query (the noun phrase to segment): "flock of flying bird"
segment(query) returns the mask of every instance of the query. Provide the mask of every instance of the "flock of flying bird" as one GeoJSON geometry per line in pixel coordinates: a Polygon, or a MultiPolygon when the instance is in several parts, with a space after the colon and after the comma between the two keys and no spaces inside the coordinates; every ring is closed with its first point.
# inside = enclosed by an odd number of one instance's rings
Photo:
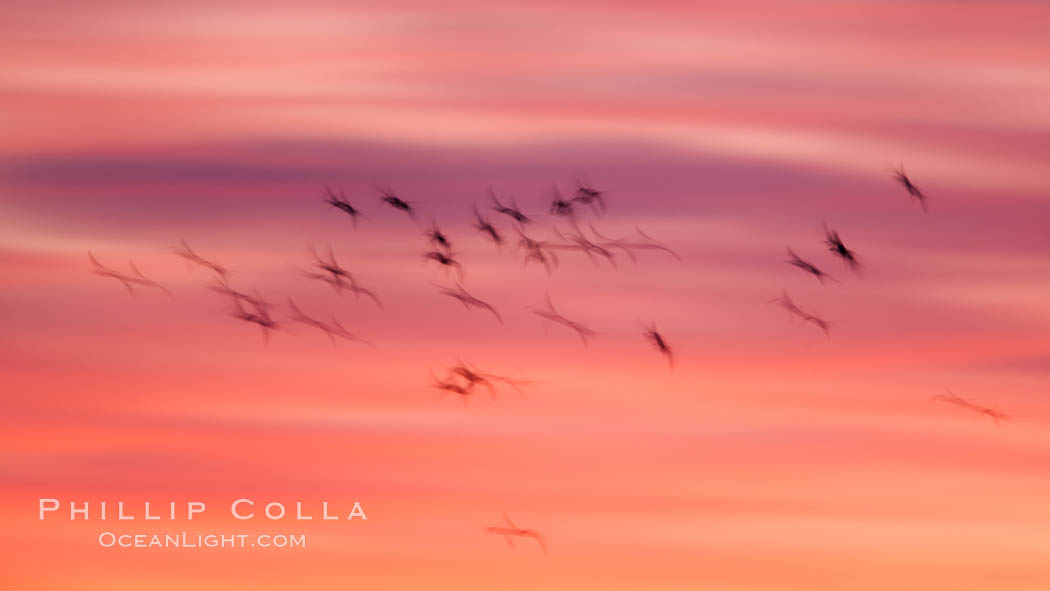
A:
{"type": "MultiPolygon", "coordinates": [[[[613,266],[617,265],[617,255],[623,254],[635,263],[640,251],[661,251],[679,260],[675,252],[637,228],[637,238],[609,238],[588,223],[589,234],[581,228],[578,217],[579,208],[588,208],[596,214],[604,212],[606,207],[603,192],[579,182],[572,196],[567,198],[556,189],[548,212],[553,216],[567,220],[569,228],[564,231],[554,227],[555,240],[534,238],[527,234],[526,228],[535,221],[512,201],[504,203],[490,190],[491,210],[510,219],[517,238],[516,247],[522,254],[523,265],[538,264],[549,273],[560,264],[559,253],[574,251],[582,253],[594,263],[604,261],[613,266]]],[[[267,342],[271,332],[280,326],[273,313],[274,306],[256,292],[251,294],[236,290],[230,285],[230,271],[219,262],[202,257],[184,241],[171,252],[189,262],[214,272],[215,282],[210,288],[230,298],[233,317],[258,326],[267,342]]],[[[428,244],[422,260],[433,265],[455,280],[450,286],[439,286],[439,293],[459,301],[465,308],[486,311],[502,324],[503,319],[496,307],[470,293],[463,285],[464,271],[450,239],[433,221],[424,234],[428,244]]],[[[321,254],[311,247],[313,261],[310,270],[303,272],[306,277],[328,284],[339,294],[349,293],[358,298],[364,296],[380,308],[384,306],[376,292],[361,284],[354,274],[339,263],[332,248],[321,254]]],[[[331,339],[364,340],[349,331],[335,320],[325,321],[309,316],[289,298],[289,320],[321,330],[331,339]]],[[[146,277],[132,263],[128,273],[104,266],[89,252],[95,273],[118,280],[134,295],[134,287],[152,287],[167,291],[158,283],[146,277]]],[[[539,317],[574,331],[584,344],[597,333],[585,324],[571,319],[558,312],[548,294],[543,306],[530,308],[539,317]]],[[[511,240],[475,205],[473,209],[475,229],[502,251],[511,240]]],[[[363,212],[349,201],[344,192],[325,187],[324,202],[349,216],[355,227],[364,216],[363,212]]],[[[381,189],[380,203],[403,213],[413,220],[417,217],[416,208],[389,189],[381,189]]],[[[664,337],[653,324],[642,334],[672,366],[673,354],[664,337]]],[[[470,394],[473,384],[455,386],[446,381],[439,381],[449,392],[461,389],[470,394]]]]}
{"type": "MultiPolygon", "coordinates": [[[[599,217],[606,209],[605,193],[578,180],[575,191],[567,198],[555,187],[547,213],[568,223],[566,231],[553,227],[554,239],[538,239],[527,234],[526,229],[535,221],[512,201],[503,202],[490,190],[490,210],[509,219],[517,240],[513,244],[522,256],[522,265],[537,264],[550,273],[559,265],[558,253],[580,252],[597,265],[604,261],[615,268],[618,253],[636,262],[639,251],[659,251],[681,260],[675,252],[636,227],[636,239],[608,238],[588,222],[589,235],[581,227],[579,216],[584,208],[599,217]]],[[[274,315],[274,306],[257,292],[247,293],[231,287],[229,270],[218,262],[200,256],[184,240],[171,252],[191,264],[208,269],[215,275],[211,289],[229,298],[232,317],[260,328],[265,342],[280,325],[274,315]]],[[[474,296],[463,287],[463,268],[448,236],[433,222],[424,234],[428,245],[422,261],[436,265],[453,281],[452,286],[439,286],[439,293],[459,301],[465,308],[487,312],[502,324],[504,319],[493,305],[474,296]]],[[[431,372],[432,386],[442,392],[442,397],[454,393],[465,402],[481,387],[495,399],[498,385],[508,386],[521,396],[529,381],[492,374],[461,360],[440,378],[431,372]]],[[[307,278],[329,284],[339,295],[347,293],[370,300],[380,309],[384,308],[381,299],[338,262],[331,246],[322,254],[311,248],[313,262],[310,270],[303,273],[307,278]]],[[[321,331],[331,340],[367,341],[343,327],[334,316],[324,321],[307,314],[288,297],[288,320],[321,331]]],[[[96,274],[119,281],[133,296],[137,287],[154,288],[172,296],[162,285],[144,275],[131,261],[128,273],[104,266],[91,252],[87,254],[96,274]]],[[[534,315],[573,331],[585,346],[597,333],[591,327],[560,314],[548,293],[542,306],[529,308],[534,315]]],[[[859,256],[845,244],[838,232],[824,225],[824,246],[852,272],[859,273],[861,266],[859,256]]],[[[830,337],[830,322],[798,306],[784,290],[779,297],[771,301],[805,323],[811,323],[830,337]]],[[[512,240],[474,205],[474,229],[501,250],[512,240]]],[[[545,541],[535,530],[519,528],[504,514],[504,524],[487,528],[487,532],[503,536],[512,547],[514,538],[533,538],[545,552],[545,541]]],[[[365,215],[340,191],[325,187],[324,202],[347,215],[355,228],[365,215]]],[[[930,400],[952,404],[990,417],[996,424],[1010,417],[999,411],[973,403],[949,391],[930,400]]],[[[819,283],[838,280],[788,247],[786,263],[814,277],[819,283]]],[[[651,323],[641,334],[673,369],[675,355],[663,334],[651,323]]],[[[388,188],[380,189],[380,203],[415,220],[417,209],[388,188]]],[[[900,167],[893,177],[926,213],[927,197],[900,167]]]]}

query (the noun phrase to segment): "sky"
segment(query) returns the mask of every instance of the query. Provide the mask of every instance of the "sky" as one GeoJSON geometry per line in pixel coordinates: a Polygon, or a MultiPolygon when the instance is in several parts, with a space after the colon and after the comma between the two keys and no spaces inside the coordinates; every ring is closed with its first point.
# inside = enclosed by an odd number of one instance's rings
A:
{"type": "Polygon", "coordinates": [[[6,2],[0,10],[0,322],[0,551],[4,588],[33,590],[404,589],[813,591],[905,589],[1029,591],[1050,586],[1050,405],[1049,399],[1050,196],[1050,46],[1044,37],[1050,6],[1034,1],[903,0],[474,2],[170,2],[90,2],[6,2]],[[560,251],[556,269],[524,263],[514,223],[489,209],[490,190],[532,216],[527,235],[552,241],[570,225],[547,212],[554,190],[571,195],[580,181],[604,191],[605,213],[578,208],[582,231],[637,241],[636,227],[672,249],[592,262],[580,252],[560,251]],[[36,518],[39,497],[81,501],[204,501],[209,513],[198,522],[119,523],[36,518]],[[307,549],[127,549],[99,547],[99,531],[307,533],[307,549]],[[233,316],[211,273],[172,254],[181,241],[228,268],[230,285],[271,301],[278,326],[269,337],[233,316]],[[225,508],[240,497],[310,506],[363,504],[368,521],[233,521],[225,508]],[[503,321],[440,294],[457,279],[423,257],[432,223],[449,235],[466,290],[496,307],[503,321]],[[520,394],[502,384],[460,401],[433,388],[433,380],[461,361],[527,383],[520,394]],[[312,253],[329,249],[383,305],[310,279],[312,253]],[[289,317],[288,298],[313,318],[334,318],[364,342],[337,341],[289,317]],[[172,295],[92,274],[89,252],[107,267],[128,273],[129,262],[172,295]],[[532,313],[549,296],[560,313],[597,331],[589,343],[532,313]],[[511,546],[487,530],[504,516],[543,535],[547,553],[526,538],[511,546]],[[832,325],[827,336],[770,302],[783,293],[832,325]],[[824,226],[837,230],[862,263],[853,273],[824,246],[824,226]],[[341,190],[364,214],[358,225],[323,201],[325,185],[341,190]],[[948,391],[1009,416],[1001,421],[932,399],[948,391]],[[496,224],[508,242],[498,249],[474,228],[474,206],[496,224]],[[786,263],[788,247],[834,277],[823,284],[786,263]],[[927,213],[891,178],[900,166],[927,195],[927,213]],[[675,351],[672,368],[642,335],[654,325],[675,351]],[[412,204],[415,220],[379,203],[385,187],[412,204]]]}

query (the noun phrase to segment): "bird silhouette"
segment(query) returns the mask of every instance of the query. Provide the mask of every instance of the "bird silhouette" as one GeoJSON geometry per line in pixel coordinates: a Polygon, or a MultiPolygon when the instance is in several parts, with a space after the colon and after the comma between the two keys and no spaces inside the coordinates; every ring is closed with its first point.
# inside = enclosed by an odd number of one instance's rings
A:
{"type": "Polygon", "coordinates": [[[632,262],[637,263],[637,255],[635,251],[642,250],[655,250],[665,252],[669,254],[677,260],[681,260],[681,257],[674,251],[658,241],[649,236],[638,227],[634,227],[639,237],[639,240],[632,241],[625,239],[612,239],[602,234],[591,224],[589,224],[590,229],[597,239],[600,246],[606,249],[616,249],[620,250],[630,258],[632,262]]]}
{"type": "Polygon", "coordinates": [[[501,250],[504,240],[502,236],[491,222],[480,213],[475,205],[473,209],[475,220],[475,229],[480,233],[484,234],[501,250]]]}
{"type": "Polygon", "coordinates": [[[292,313],[291,319],[296,322],[319,329],[327,335],[333,344],[336,344],[336,337],[347,340],[364,342],[364,340],[346,329],[339,323],[337,319],[333,316],[330,323],[323,322],[315,319],[302,312],[289,296],[288,303],[292,313]]]}
{"type": "Polygon", "coordinates": [[[428,239],[431,245],[446,252],[447,253],[451,251],[452,246],[450,241],[446,235],[438,228],[436,222],[432,222],[432,227],[425,232],[425,235],[428,239]]]}
{"type": "Polygon", "coordinates": [[[349,215],[355,228],[358,226],[358,218],[364,217],[362,213],[350,203],[346,197],[344,192],[340,190],[338,195],[329,187],[325,185],[325,202],[349,215]]]}
{"type": "Polygon", "coordinates": [[[415,211],[411,204],[397,196],[395,193],[388,189],[382,189],[380,201],[385,204],[395,209],[406,213],[411,219],[415,220],[415,211]]]}
{"type": "Polygon", "coordinates": [[[463,278],[463,271],[462,266],[454,257],[452,253],[435,250],[424,253],[424,260],[430,260],[434,261],[440,265],[449,273],[454,270],[461,282],[463,278]]]}
{"type": "Polygon", "coordinates": [[[518,249],[524,251],[523,266],[527,266],[531,261],[542,265],[546,270],[549,275],[553,268],[558,266],[559,261],[549,242],[534,239],[528,236],[519,228],[515,226],[515,229],[519,235],[518,249]]]}
{"type": "Polygon", "coordinates": [[[356,299],[363,295],[373,300],[378,307],[383,308],[382,302],[373,291],[361,286],[352,273],[338,263],[334,254],[333,248],[329,246],[327,252],[327,258],[322,257],[311,245],[310,249],[314,259],[313,267],[317,270],[305,272],[305,276],[330,284],[337,293],[341,294],[345,291],[352,292],[356,299]]]}
{"type": "Polygon", "coordinates": [[[521,528],[515,525],[506,514],[503,514],[504,522],[503,524],[486,528],[486,532],[503,536],[509,546],[514,547],[514,538],[520,538],[522,537],[534,539],[543,551],[547,553],[547,547],[542,536],[536,530],[521,528]]]}
{"type": "Polygon", "coordinates": [[[826,336],[830,336],[830,324],[822,318],[812,313],[806,312],[797,306],[791,299],[785,290],[781,296],[771,301],[771,303],[775,303],[790,313],[798,317],[805,323],[812,323],[823,331],[826,336]]]}
{"type": "Polygon", "coordinates": [[[279,328],[278,323],[274,320],[269,311],[270,305],[260,297],[249,298],[245,298],[238,294],[231,300],[234,308],[232,316],[246,322],[259,326],[262,332],[264,343],[269,344],[270,332],[279,328]],[[251,304],[252,310],[245,307],[245,303],[251,304]]]}
{"type": "Polygon", "coordinates": [[[602,191],[596,189],[589,185],[577,179],[577,188],[572,199],[572,202],[590,206],[596,215],[599,215],[605,211],[606,207],[602,191]]]}
{"type": "Polygon", "coordinates": [[[443,287],[439,288],[440,293],[458,300],[468,309],[475,308],[486,310],[492,313],[501,324],[503,323],[502,318],[498,312],[493,306],[469,293],[461,284],[457,283],[455,289],[443,287]]]}
{"type": "Polygon", "coordinates": [[[431,385],[442,392],[441,398],[444,399],[449,393],[459,395],[465,407],[468,403],[468,397],[474,395],[473,386],[470,382],[461,383],[457,383],[455,375],[445,379],[440,379],[431,372],[432,381],[431,385]]]}
{"type": "Polygon", "coordinates": [[[138,270],[133,261],[129,261],[130,274],[119,272],[111,268],[104,267],[89,250],[88,255],[93,268],[93,272],[97,275],[114,279],[120,282],[126,289],[130,295],[134,296],[135,292],[133,286],[138,286],[154,288],[161,291],[170,297],[174,297],[168,290],[158,283],[148,278],[138,270]]]}
{"type": "Polygon", "coordinates": [[[572,201],[565,199],[557,188],[555,186],[552,191],[552,200],[549,209],[549,213],[553,215],[571,218],[574,217],[575,213],[572,201]]]}
{"type": "Polygon", "coordinates": [[[674,356],[672,351],[662,334],[658,332],[654,324],[645,330],[643,334],[658,351],[664,356],[668,363],[669,367],[674,367],[674,356]]]}
{"type": "Polygon", "coordinates": [[[833,254],[838,257],[853,271],[858,271],[861,267],[856,253],[845,246],[837,231],[830,229],[825,223],[824,227],[825,235],[825,243],[833,254]]]}
{"type": "Polygon", "coordinates": [[[791,265],[796,267],[814,276],[823,284],[826,278],[836,280],[832,276],[824,272],[813,264],[799,257],[792,249],[788,248],[787,251],[789,258],[786,262],[791,265]]]}
{"type": "Polygon", "coordinates": [[[517,379],[486,372],[469,363],[458,360],[458,364],[449,370],[449,376],[458,377],[465,381],[467,388],[471,389],[479,385],[483,386],[489,391],[491,396],[495,399],[496,393],[494,382],[505,384],[514,389],[520,396],[524,397],[523,387],[534,383],[527,380],[517,379]]]}
{"type": "Polygon", "coordinates": [[[902,185],[911,197],[911,198],[919,203],[924,213],[927,213],[927,197],[913,182],[907,174],[902,164],[894,172],[893,177],[898,183],[902,185]]]}
{"type": "Polygon", "coordinates": [[[226,268],[217,262],[203,258],[193,251],[184,239],[181,239],[180,246],[171,248],[173,253],[187,261],[187,266],[191,263],[206,268],[210,270],[223,279],[227,278],[229,272],[226,268]]]}
{"type": "Polygon", "coordinates": [[[582,252],[596,265],[599,263],[599,257],[604,258],[611,266],[616,267],[615,254],[608,248],[588,238],[576,226],[570,231],[563,233],[556,228],[552,229],[561,242],[552,244],[547,248],[563,250],[572,250],[582,252]]]}
{"type": "Polygon", "coordinates": [[[540,317],[550,321],[564,326],[576,332],[579,337],[585,346],[588,344],[588,339],[596,335],[596,332],[584,324],[569,319],[557,312],[548,293],[545,300],[546,306],[542,308],[538,308],[534,307],[530,308],[533,313],[540,317]]]}
{"type": "Polygon", "coordinates": [[[494,192],[490,188],[489,195],[493,204],[492,209],[497,212],[510,217],[516,222],[520,224],[526,224],[531,222],[530,218],[524,214],[512,200],[510,205],[504,205],[499,201],[494,192]]]}
{"type": "Polygon", "coordinates": [[[950,390],[946,390],[946,394],[935,395],[931,400],[943,402],[961,407],[966,409],[989,417],[996,425],[1001,427],[1001,420],[1010,420],[1010,416],[998,410],[976,404],[961,397],[950,390]]]}

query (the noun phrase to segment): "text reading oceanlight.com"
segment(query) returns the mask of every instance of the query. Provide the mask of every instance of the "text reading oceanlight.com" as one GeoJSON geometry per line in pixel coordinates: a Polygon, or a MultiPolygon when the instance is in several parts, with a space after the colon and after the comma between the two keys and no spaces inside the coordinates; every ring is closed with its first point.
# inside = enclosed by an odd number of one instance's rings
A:
{"type": "Polygon", "coordinates": [[[306,534],[207,534],[183,532],[163,534],[150,533],[120,534],[106,531],[98,535],[98,543],[103,547],[155,549],[167,548],[203,549],[270,548],[306,548],[306,534]]]}

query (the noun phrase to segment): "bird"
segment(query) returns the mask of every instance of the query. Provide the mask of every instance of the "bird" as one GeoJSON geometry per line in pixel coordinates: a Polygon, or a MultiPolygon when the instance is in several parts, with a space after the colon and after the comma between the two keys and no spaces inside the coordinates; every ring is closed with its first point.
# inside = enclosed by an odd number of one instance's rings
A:
{"type": "Polygon", "coordinates": [[[562,242],[549,245],[549,248],[565,250],[576,250],[582,252],[596,265],[598,264],[598,257],[600,256],[609,262],[611,266],[615,267],[616,265],[614,253],[606,247],[591,240],[584,236],[582,232],[577,228],[564,234],[555,227],[553,230],[555,234],[562,242]]]}
{"type": "Polygon", "coordinates": [[[1010,420],[1010,416],[1000,411],[987,407],[979,405],[964,399],[950,390],[946,390],[947,394],[941,394],[933,396],[931,401],[939,401],[955,405],[987,416],[999,426],[1001,427],[1001,420],[1010,420]]]}
{"type": "Polygon", "coordinates": [[[270,312],[272,305],[268,302],[257,292],[252,295],[239,291],[231,287],[225,278],[217,277],[215,283],[209,288],[230,298],[234,309],[232,313],[234,317],[259,326],[262,331],[264,342],[268,344],[271,331],[279,328],[278,324],[273,318],[270,312]],[[245,303],[253,309],[245,308],[245,303]]]}
{"type": "Polygon", "coordinates": [[[489,195],[492,202],[493,202],[492,209],[497,212],[511,217],[514,221],[520,224],[526,224],[531,222],[532,220],[522,212],[512,200],[510,206],[505,206],[499,201],[494,192],[490,188],[489,195]]]}
{"type": "Polygon", "coordinates": [[[577,202],[589,206],[594,210],[595,214],[599,214],[605,211],[606,207],[602,192],[577,179],[577,188],[572,199],[573,202],[577,202]]]}
{"type": "Polygon", "coordinates": [[[444,267],[448,273],[454,269],[457,273],[459,280],[462,281],[463,277],[463,272],[461,264],[455,259],[452,253],[433,250],[424,254],[424,260],[432,260],[444,267]]]}
{"type": "Polygon", "coordinates": [[[492,381],[477,371],[461,362],[461,363],[450,370],[450,374],[463,379],[466,383],[466,388],[471,389],[479,385],[484,386],[489,392],[494,400],[496,397],[496,391],[492,381]]]}
{"type": "Polygon", "coordinates": [[[475,229],[480,233],[487,235],[500,250],[504,242],[503,237],[488,219],[481,215],[475,204],[473,210],[475,217],[475,229]]]}
{"type": "Polygon", "coordinates": [[[473,385],[469,383],[463,384],[456,383],[454,376],[443,380],[434,375],[431,370],[432,386],[442,392],[442,399],[450,393],[459,395],[465,407],[468,403],[468,397],[474,394],[473,389],[473,385]]]}
{"type": "Polygon", "coordinates": [[[380,201],[397,210],[405,212],[411,219],[415,219],[415,210],[409,202],[403,200],[390,190],[388,189],[381,190],[381,196],[380,201]]]}
{"type": "Polygon", "coordinates": [[[443,287],[439,289],[442,294],[458,300],[468,309],[473,307],[486,310],[492,313],[501,324],[503,323],[502,317],[494,307],[486,302],[472,295],[464,289],[461,284],[457,283],[455,289],[443,287]]]}
{"type": "Polygon", "coordinates": [[[444,233],[437,226],[436,222],[432,222],[432,227],[424,233],[430,242],[430,244],[436,248],[442,249],[446,252],[450,252],[452,246],[450,241],[444,233]]]}
{"type": "Polygon", "coordinates": [[[325,202],[349,215],[355,228],[358,226],[358,217],[364,217],[362,213],[349,202],[341,189],[338,196],[334,191],[326,185],[325,188],[325,202]]]}
{"type": "Polygon", "coordinates": [[[928,213],[927,206],[927,197],[913,182],[907,174],[902,164],[894,171],[893,178],[904,187],[913,200],[918,201],[924,213],[928,213]]]}
{"type": "Polygon", "coordinates": [[[530,308],[533,313],[540,317],[555,323],[560,324],[575,331],[585,346],[588,344],[588,339],[596,335],[595,331],[583,324],[569,319],[557,312],[553,305],[549,294],[547,294],[545,302],[547,307],[541,308],[534,307],[530,308]]]}
{"type": "Polygon", "coordinates": [[[225,279],[228,275],[229,271],[223,266],[217,262],[203,258],[193,251],[184,239],[182,239],[180,245],[171,249],[174,254],[184,259],[189,263],[195,264],[211,270],[218,276],[225,279]]]}
{"type": "Polygon", "coordinates": [[[837,231],[830,229],[825,223],[824,227],[825,235],[825,243],[833,254],[841,259],[851,270],[856,271],[860,269],[860,264],[855,252],[845,246],[837,231]]]}
{"type": "Polygon", "coordinates": [[[318,254],[314,248],[310,245],[310,250],[315,260],[313,266],[321,272],[306,272],[307,276],[330,284],[335,289],[337,293],[341,293],[343,289],[347,289],[354,284],[354,279],[352,274],[346,269],[339,264],[335,257],[333,248],[329,245],[327,255],[327,259],[318,254]]]}
{"type": "Polygon", "coordinates": [[[112,278],[120,282],[126,289],[130,295],[135,296],[134,285],[148,287],[159,289],[170,297],[174,297],[168,290],[158,283],[148,278],[138,270],[133,261],[129,261],[129,266],[131,270],[131,274],[122,273],[110,268],[103,266],[89,250],[89,259],[92,264],[94,273],[100,276],[112,278]]]}
{"type": "Polygon", "coordinates": [[[818,327],[824,332],[826,336],[830,336],[830,324],[825,320],[817,315],[806,312],[797,306],[790,298],[786,291],[783,291],[781,296],[771,301],[770,303],[776,303],[781,307],[790,313],[802,319],[803,323],[812,323],[818,327]]]}
{"type": "Polygon", "coordinates": [[[362,287],[351,273],[337,262],[333,250],[330,245],[327,252],[327,258],[321,257],[311,245],[310,249],[315,259],[314,266],[320,272],[305,272],[306,276],[330,284],[337,293],[342,294],[344,290],[353,293],[356,299],[363,295],[372,299],[377,306],[383,308],[382,302],[372,290],[362,287]]]}
{"type": "Polygon", "coordinates": [[[789,258],[786,262],[791,265],[796,267],[814,276],[823,284],[826,278],[836,280],[832,276],[824,272],[813,264],[799,257],[792,249],[788,248],[787,251],[789,258]]]}
{"type": "Polygon", "coordinates": [[[485,372],[468,363],[458,360],[458,364],[450,369],[450,375],[459,377],[467,382],[468,388],[472,388],[477,385],[482,385],[488,389],[494,399],[496,395],[496,389],[492,382],[499,382],[508,385],[514,389],[520,396],[524,397],[523,386],[533,383],[526,380],[515,379],[485,372]]]}
{"type": "Polygon", "coordinates": [[[667,360],[669,367],[674,367],[674,356],[672,351],[662,334],[656,330],[655,324],[651,324],[650,327],[645,330],[643,334],[651,343],[667,360]]]}
{"type": "Polygon", "coordinates": [[[520,228],[514,227],[520,238],[517,245],[519,250],[524,250],[525,254],[523,258],[523,267],[528,265],[531,261],[543,265],[549,275],[554,267],[558,267],[559,261],[556,255],[551,248],[551,243],[544,241],[536,240],[527,236],[520,228]]]}
{"type": "Polygon", "coordinates": [[[513,537],[525,537],[534,539],[545,554],[547,551],[547,547],[542,536],[536,530],[520,528],[513,523],[505,513],[503,515],[504,523],[497,526],[489,526],[486,532],[503,536],[507,542],[509,546],[514,547],[513,537]]]}
{"type": "Polygon", "coordinates": [[[607,249],[618,249],[624,252],[633,262],[637,263],[637,257],[634,251],[639,250],[656,250],[665,252],[669,254],[677,260],[681,261],[681,258],[676,252],[649,236],[637,226],[634,227],[641,240],[639,241],[629,241],[625,239],[612,239],[607,237],[602,234],[591,224],[589,224],[591,231],[598,239],[601,246],[607,249]]]}
{"type": "Polygon", "coordinates": [[[269,344],[270,332],[278,328],[278,324],[272,317],[269,312],[269,304],[260,298],[255,298],[247,300],[235,296],[232,301],[234,307],[233,316],[246,322],[258,325],[262,332],[264,343],[269,344]],[[253,310],[249,311],[244,305],[245,300],[252,305],[253,310]]]}
{"type": "Polygon", "coordinates": [[[333,316],[330,323],[317,320],[309,316],[302,312],[289,296],[288,301],[292,314],[291,319],[296,322],[319,329],[327,335],[334,345],[336,337],[354,341],[364,341],[364,340],[345,329],[333,316]]]}
{"type": "Polygon", "coordinates": [[[218,277],[213,285],[209,286],[209,288],[233,299],[249,304],[258,309],[268,310],[271,306],[256,292],[255,296],[233,289],[225,278],[218,277]]]}
{"type": "Polygon", "coordinates": [[[549,211],[550,214],[560,216],[572,218],[575,214],[572,201],[566,200],[558,190],[556,186],[553,189],[553,196],[549,211]]]}

